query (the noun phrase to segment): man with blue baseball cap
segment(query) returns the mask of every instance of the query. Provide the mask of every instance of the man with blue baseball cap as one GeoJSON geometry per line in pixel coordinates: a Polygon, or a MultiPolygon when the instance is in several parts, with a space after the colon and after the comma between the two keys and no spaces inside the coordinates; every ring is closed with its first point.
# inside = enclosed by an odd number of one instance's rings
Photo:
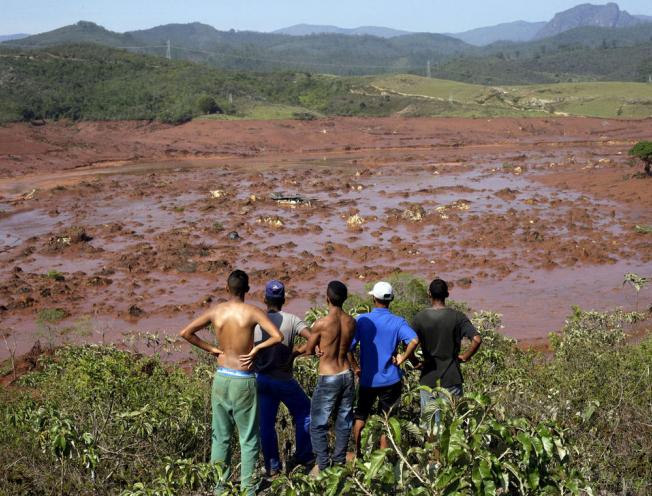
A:
{"type": "MultiPolygon", "coordinates": [[[[379,281],[368,294],[373,297],[374,305],[373,311],[358,316],[355,336],[351,347],[352,351],[359,343],[360,351],[360,368],[354,363],[353,367],[359,378],[359,384],[353,433],[357,454],[360,455],[360,436],[369,415],[377,412],[389,415],[400,399],[402,386],[400,365],[412,356],[419,342],[417,334],[404,319],[390,312],[389,307],[394,298],[393,287],[387,282],[379,281]],[[404,353],[397,355],[398,344],[402,342],[407,346],[404,353]],[[378,400],[378,408],[374,407],[378,400]]],[[[389,448],[387,437],[382,435],[380,441],[380,448],[389,448]]]]}
{"type": "MultiPolygon", "coordinates": [[[[293,346],[297,334],[309,339],[310,335],[306,324],[297,316],[281,311],[285,301],[285,288],[282,282],[273,279],[267,283],[265,290],[265,302],[269,319],[279,328],[283,337],[282,342],[260,351],[256,357],[254,364],[256,374],[260,415],[260,436],[266,471],[270,477],[280,473],[281,466],[277,435],[275,425],[280,401],[285,404],[293,418],[295,425],[296,445],[294,458],[296,463],[308,466],[314,462],[313,450],[310,437],[310,417],[311,401],[293,376],[293,361],[297,353],[293,346]]],[[[253,336],[256,344],[264,341],[270,336],[258,325],[253,336]]]]}

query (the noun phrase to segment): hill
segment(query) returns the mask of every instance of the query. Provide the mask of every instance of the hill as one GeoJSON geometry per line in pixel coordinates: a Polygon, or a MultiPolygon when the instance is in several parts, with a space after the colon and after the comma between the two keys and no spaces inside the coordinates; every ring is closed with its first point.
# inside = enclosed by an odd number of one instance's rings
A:
{"type": "Polygon", "coordinates": [[[8,41],[4,44],[11,45],[17,45],[25,47],[37,47],[50,46],[71,43],[95,43],[110,46],[126,46],[138,44],[137,41],[128,34],[121,34],[106,29],[94,23],[86,21],[81,21],[73,25],[66,26],[47,32],[30,36],[19,40],[8,41]]]}
{"type": "Polygon", "coordinates": [[[542,27],[546,25],[546,22],[537,22],[515,21],[516,22],[503,23],[493,26],[478,28],[463,32],[457,33],[449,33],[448,35],[459,39],[469,44],[479,46],[485,46],[500,41],[524,42],[532,40],[542,27]]]}
{"type": "Polygon", "coordinates": [[[5,42],[3,41],[19,40],[30,36],[29,34],[19,33],[18,34],[0,35],[0,43],[5,42]]]}
{"type": "Polygon", "coordinates": [[[127,120],[156,119],[166,122],[182,122],[207,112],[199,101],[212,98],[219,113],[211,118],[313,118],[322,115],[392,116],[459,116],[542,115],[558,113],[573,115],[643,117],[652,115],[652,85],[631,83],[588,83],[510,87],[467,84],[408,75],[390,76],[340,77],[291,72],[259,73],[225,71],[186,61],[168,60],[95,45],[69,45],[37,50],[22,50],[0,47],[0,121],[28,120],[36,118],[86,120],[127,120]]]}
{"type": "Polygon", "coordinates": [[[608,3],[605,5],[595,5],[586,3],[577,6],[556,14],[551,21],[550,21],[537,32],[535,38],[539,39],[553,36],[578,27],[589,26],[609,28],[624,28],[633,26],[645,21],[642,19],[631,15],[626,11],[622,11],[616,3],[608,3]]]}
{"type": "Polygon", "coordinates": [[[320,34],[305,36],[295,36],[245,31],[219,31],[210,26],[198,23],[184,24],[173,24],[121,34],[112,32],[92,23],[82,21],[76,24],[7,44],[22,47],[43,47],[69,43],[94,43],[115,47],[128,47],[132,50],[161,56],[165,54],[167,41],[171,40],[173,57],[205,63],[227,69],[266,71],[287,69],[351,75],[385,72],[408,72],[417,68],[424,70],[428,59],[434,63],[461,53],[473,53],[476,49],[458,39],[439,34],[412,34],[390,38],[382,38],[368,35],[352,36],[340,34],[320,34]]]}
{"type": "Polygon", "coordinates": [[[356,35],[367,35],[385,38],[390,38],[409,34],[411,32],[384,27],[374,26],[362,26],[354,28],[344,28],[328,25],[298,24],[273,31],[276,34],[283,34],[295,36],[304,36],[314,34],[323,34],[328,33],[333,34],[356,35]]]}

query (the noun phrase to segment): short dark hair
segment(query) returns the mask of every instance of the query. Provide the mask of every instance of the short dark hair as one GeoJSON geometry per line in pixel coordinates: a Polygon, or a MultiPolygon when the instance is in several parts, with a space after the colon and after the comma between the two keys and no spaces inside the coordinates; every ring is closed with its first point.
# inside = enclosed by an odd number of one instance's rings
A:
{"type": "Polygon", "coordinates": [[[329,300],[332,305],[337,307],[341,307],[346,300],[348,296],[348,291],[346,285],[339,281],[332,281],[328,284],[327,291],[327,296],[329,300]]]}
{"type": "Polygon", "coordinates": [[[275,307],[280,309],[285,303],[285,297],[274,297],[266,296],[265,298],[265,302],[267,305],[275,307]]]}
{"type": "Polygon", "coordinates": [[[443,279],[437,278],[430,283],[429,290],[432,299],[442,301],[449,297],[449,292],[447,283],[443,279]]]}
{"type": "Polygon", "coordinates": [[[249,290],[249,277],[244,271],[240,270],[234,270],[229,276],[227,282],[229,290],[233,295],[240,296],[246,294],[249,290]]]}
{"type": "Polygon", "coordinates": [[[387,308],[388,308],[390,304],[393,301],[390,299],[386,299],[388,300],[381,299],[374,297],[373,296],[374,301],[379,304],[387,308]]]}

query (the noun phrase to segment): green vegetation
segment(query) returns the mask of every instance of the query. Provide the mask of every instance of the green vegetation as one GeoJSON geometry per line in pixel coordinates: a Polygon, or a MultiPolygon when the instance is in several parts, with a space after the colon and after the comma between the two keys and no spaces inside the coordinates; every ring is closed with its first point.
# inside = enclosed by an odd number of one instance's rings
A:
{"type": "Polygon", "coordinates": [[[354,77],[340,77],[299,73],[234,73],[188,62],[174,61],[91,45],[73,45],[33,51],[0,48],[0,122],[40,119],[105,120],[159,120],[177,125],[197,117],[217,119],[312,119],[327,115],[350,116],[452,116],[475,117],[548,115],[552,114],[639,118],[652,116],[652,85],[643,83],[570,83],[550,85],[493,87],[406,75],[354,77]]]}
{"type": "Polygon", "coordinates": [[[65,280],[65,276],[60,272],[56,270],[52,269],[47,272],[46,277],[55,281],[60,282],[65,280]]]}
{"type": "Polygon", "coordinates": [[[629,155],[636,157],[640,159],[644,162],[644,169],[647,175],[652,175],[652,141],[640,141],[629,150],[629,155]]]}
{"type": "Polygon", "coordinates": [[[593,27],[580,27],[545,39],[523,43],[498,42],[484,48],[476,47],[445,35],[422,33],[409,34],[388,39],[371,36],[351,36],[340,34],[323,34],[298,36],[242,31],[222,32],[202,23],[174,24],[121,34],[112,32],[89,22],[80,23],[5,44],[11,46],[40,48],[73,43],[93,43],[114,47],[129,47],[133,51],[162,57],[166,52],[168,39],[172,42],[172,57],[230,70],[259,71],[301,71],[334,74],[345,76],[393,73],[407,73],[425,76],[427,61],[431,61],[431,72],[434,77],[472,83],[492,85],[593,81],[620,81],[647,82],[652,75],[652,22],[619,29],[593,27]]]}
{"type": "MultiPolygon", "coordinates": [[[[279,495],[314,494],[413,494],[622,494],[643,495],[652,493],[652,442],[649,419],[652,396],[652,338],[628,345],[624,329],[644,316],[619,310],[603,313],[574,310],[559,333],[550,336],[552,355],[518,349],[514,341],[499,334],[500,316],[487,311],[471,315],[485,342],[472,361],[464,365],[466,395],[462,399],[438,400],[419,422],[418,371],[407,369],[405,392],[395,418],[372,418],[363,436],[364,456],[352,464],[330,469],[314,480],[299,471],[278,478],[265,493],[279,495]],[[389,435],[393,449],[385,451],[372,449],[382,431],[389,435]],[[431,418],[438,407],[443,420],[439,427],[431,418]]],[[[0,478],[0,494],[100,494],[144,495],[207,494],[222,477],[221,467],[207,464],[210,447],[210,382],[214,366],[211,357],[199,355],[190,374],[158,357],[108,346],[63,346],[52,357],[41,357],[38,369],[18,379],[17,386],[0,390],[0,458],[8,461],[0,478]]],[[[395,310],[407,318],[424,305],[424,282],[404,275],[397,275],[395,310]]],[[[309,394],[313,393],[317,371],[313,358],[296,361],[296,375],[309,394]]],[[[282,409],[279,424],[280,447],[293,440],[293,426],[286,410],[282,409]]],[[[354,295],[348,307],[352,313],[368,311],[368,299],[354,295]]],[[[312,309],[306,317],[309,321],[322,314],[322,309],[312,309]]],[[[146,342],[163,342],[154,336],[146,342]]]]}

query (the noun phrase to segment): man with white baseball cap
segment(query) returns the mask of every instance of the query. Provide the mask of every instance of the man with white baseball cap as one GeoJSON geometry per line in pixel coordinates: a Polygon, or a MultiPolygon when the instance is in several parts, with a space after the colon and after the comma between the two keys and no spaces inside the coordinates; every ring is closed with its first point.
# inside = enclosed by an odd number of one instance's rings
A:
{"type": "MultiPolygon", "coordinates": [[[[373,298],[375,307],[371,312],[358,316],[355,336],[351,346],[352,352],[359,343],[360,349],[360,368],[354,361],[353,368],[359,378],[359,385],[353,433],[358,456],[360,454],[360,436],[369,415],[379,410],[389,415],[400,398],[402,387],[400,365],[411,357],[419,343],[418,336],[404,319],[391,313],[388,307],[394,298],[393,287],[387,282],[381,281],[376,283],[369,293],[373,298]],[[407,345],[403,354],[395,355],[400,341],[407,345]],[[377,399],[379,408],[374,408],[377,399]]],[[[380,448],[389,448],[388,439],[383,435],[380,440],[380,448]]]]}

